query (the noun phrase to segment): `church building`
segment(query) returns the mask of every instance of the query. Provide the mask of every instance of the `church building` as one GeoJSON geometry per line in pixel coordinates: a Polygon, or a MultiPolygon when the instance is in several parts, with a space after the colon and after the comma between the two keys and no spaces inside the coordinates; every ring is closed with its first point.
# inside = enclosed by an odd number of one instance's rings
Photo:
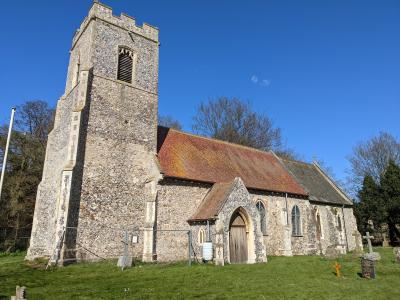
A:
{"type": "Polygon", "coordinates": [[[187,260],[189,255],[202,259],[204,244],[212,245],[212,259],[217,264],[266,262],[268,255],[321,255],[333,249],[341,254],[353,250],[360,242],[352,202],[317,164],[283,159],[273,153],[157,126],[158,102],[159,29],[145,23],[139,27],[133,18],[124,14],[114,16],[110,7],[95,1],[73,38],[65,90],[57,104],[54,128],[49,135],[42,180],[38,188],[32,233],[27,258],[49,257],[52,263],[63,264],[70,262],[120,257],[127,242],[132,256],[147,262],[187,260]]]}

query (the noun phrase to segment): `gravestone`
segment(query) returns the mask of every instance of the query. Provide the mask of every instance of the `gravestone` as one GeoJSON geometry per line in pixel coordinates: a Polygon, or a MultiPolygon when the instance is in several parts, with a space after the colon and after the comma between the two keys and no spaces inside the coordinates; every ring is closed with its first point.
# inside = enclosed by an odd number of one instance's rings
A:
{"type": "Polygon", "coordinates": [[[128,267],[131,267],[132,265],[132,258],[133,257],[129,256],[129,248],[128,250],[129,242],[129,236],[127,231],[125,231],[124,235],[124,239],[122,242],[124,246],[124,250],[123,255],[119,257],[117,265],[119,267],[123,270],[128,267]]]}
{"type": "Polygon", "coordinates": [[[369,249],[369,253],[363,255],[363,258],[369,260],[373,261],[377,261],[381,259],[381,257],[379,253],[373,251],[371,240],[372,239],[374,239],[374,236],[370,236],[369,232],[366,232],[366,236],[363,236],[363,238],[367,240],[369,249]]]}
{"type": "Polygon", "coordinates": [[[375,261],[364,258],[361,258],[362,276],[363,278],[374,279],[376,278],[375,265],[375,261]]]}
{"type": "Polygon", "coordinates": [[[385,233],[383,236],[383,241],[382,246],[384,247],[388,247],[390,246],[388,237],[387,237],[385,233]]]}
{"type": "Polygon", "coordinates": [[[363,239],[366,239],[368,244],[369,249],[369,253],[372,253],[373,251],[371,240],[372,239],[374,239],[374,236],[370,236],[369,232],[366,232],[366,236],[363,236],[363,239]]]}
{"type": "Polygon", "coordinates": [[[340,254],[340,252],[337,248],[337,245],[331,245],[327,247],[326,251],[324,256],[329,259],[334,259],[339,258],[340,254]]]}
{"type": "Polygon", "coordinates": [[[219,229],[216,234],[215,253],[215,265],[224,266],[224,241],[223,228],[219,228],[219,229]]]}
{"type": "Polygon", "coordinates": [[[395,247],[393,250],[395,257],[395,261],[398,263],[400,263],[400,247],[395,247]]]}
{"type": "Polygon", "coordinates": [[[11,300],[26,300],[26,287],[22,286],[24,287],[16,286],[16,294],[15,296],[11,296],[11,300]]]}

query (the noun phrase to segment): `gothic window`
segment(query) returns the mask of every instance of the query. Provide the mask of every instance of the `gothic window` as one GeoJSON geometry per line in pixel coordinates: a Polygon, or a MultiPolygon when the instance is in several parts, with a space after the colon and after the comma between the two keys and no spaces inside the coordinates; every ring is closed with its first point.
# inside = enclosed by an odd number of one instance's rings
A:
{"type": "Polygon", "coordinates": [[[198,244],[201,245],[205,242],[206,238],[206,234],[204,229],[200,229],[198,233],[198,244]]]}
{"type": "Polygon", "coordinates": [[[260,201],[259,200],[256,204],[256,207],[258,211],[260,218],[260,227],[261,231],[264,235],[267,234],[266,217],[266,211],[264,206],[262,202],[260,201]]]}
{"type": "Polygon", "coordinates": [[[341,231],[342,231],[342,228],[341,219],[339,215],[337,220],[338,222],[338,230],[341,231]]]}
{"type": "Polygon", "coordinates": [[[295,236],[300,236],[301,234],[301,222],[300,211],[297,205],[295,205],[292,210],[291,216],[292,222],[292,235],[295,236]]]}
{"type": "Polygon", "coordinates": [[[119,48],[118,59],[118,66],[117,79],[128,83],[132,83],[133,67],[133,65],[134,53],[130,50],[126,48],[121,47],[119,48]]]}

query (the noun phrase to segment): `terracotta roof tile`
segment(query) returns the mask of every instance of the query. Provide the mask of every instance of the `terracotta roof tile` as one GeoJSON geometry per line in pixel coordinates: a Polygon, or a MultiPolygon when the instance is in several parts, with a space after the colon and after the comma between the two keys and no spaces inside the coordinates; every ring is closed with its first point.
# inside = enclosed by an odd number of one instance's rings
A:
{"type": "Polygon", "coordinates": [[[205,197],[195,213],[188,221],[195,221],[215,219],[218,214],[221,207],[225,200],[229,195],[232,189],[234,181],[226,183],[215,183],[205,197]]]}
{"type": "Polygon", "coordinates": [[[272,152],[266,152],[243,146],[212,139],[202,137],[159,126],[158,131],[158,158],[164,176],[189,180],[213,183],[224,182],[230,182],[236,177],[240,177],[248,188],[278,192],[285,192],[293,194],[308,196],[308,194],[303,188],[284,167],[272,152]]]}

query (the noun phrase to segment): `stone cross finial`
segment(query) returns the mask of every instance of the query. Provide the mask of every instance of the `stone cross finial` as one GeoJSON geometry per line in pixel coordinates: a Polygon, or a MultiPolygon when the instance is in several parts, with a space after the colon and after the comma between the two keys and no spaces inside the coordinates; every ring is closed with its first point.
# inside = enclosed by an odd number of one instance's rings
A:
{"type": "Polygon", "coordinates": [[[368,243],[369,251],[369,253],[372,253],[373,251],[371,241],[371,239],[374,239],[374,236],[370,236],[369,232],[366,232],[366,236],[363,236],[363,239],[366,239],[368,243]]]}

